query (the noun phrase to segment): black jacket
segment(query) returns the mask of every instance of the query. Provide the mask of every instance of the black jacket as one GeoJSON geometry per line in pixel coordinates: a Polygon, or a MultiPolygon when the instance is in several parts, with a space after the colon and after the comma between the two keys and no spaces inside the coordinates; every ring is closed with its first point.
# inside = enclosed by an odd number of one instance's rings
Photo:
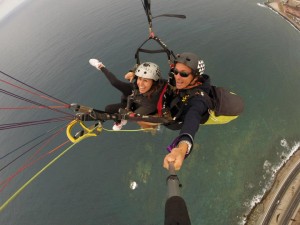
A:
{"type": "Polygon", "coordinates": [[[200,94],[190,94],[196,92],[203,91],[209,94],[211,89],[210,80],[208,75],[203,74],[199,80],[202,84],[193,88],[189,89],[179,90],[175,90],[172,101],[170,103],[170,110],[172,118],[176,117],[176,120],[168,125],[167,124],[167,128],[174,130],[180,130],[179,137],[176,138],[178,144],[182,140],[186,140],[192,143],[195,135],[199,128],[199,125],[205,123],[209,116],[208,109],[210,104],[205,97],[200,94]],[[189,96],[185,102],[181,101],[185,96],[189,96]]]}
{"type": "Polygon", "coordinates": [[[153,91],[150,95],[150,96],[147,94],[143,94],[139,93],[138,89],[135,90],[133,95],[128,97],[128,101],[131,101],[131,104],[130,109],[137,114],[144,115],[152,115],[157,113],[157,104],[161,94],[164,87],[167,82],[166,80],[159,80],[158,82],[153,85],[156,85],[155,91],[153,91]]]}
{"type": "Polygon", "coordinates": [[[139,93],[136,83],[130,83],[119,80],[113,73],[106,68],[102,66],[101,70],[104,74],[111,84],[113,86],[117,89],[122,92],[122,102],[125,104],[114,104],[109,106],[116,105],[118,107],[110,107],[114,109],[109,113],[118,113],[119,109],[122,105],[125,109],[126,103],[130,110],[138,114],[143,115],[149,115],[157,113],[157,103],[163,88],[167,82],[166,80],[160,80],[156,82],[157,87],[153,93],[149,97],[148,94],[143,94],[139,93]]]}

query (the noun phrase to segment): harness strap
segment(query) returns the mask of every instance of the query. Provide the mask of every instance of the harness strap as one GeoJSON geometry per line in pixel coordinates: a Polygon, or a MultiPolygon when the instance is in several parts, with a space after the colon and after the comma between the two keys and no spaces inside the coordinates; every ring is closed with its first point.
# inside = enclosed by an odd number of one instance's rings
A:
{"type": "Polygon", "coordinates": [[[156,50],[152,50],[144,49],[140,48],[139,51],[139,52],[150,53],[163,53],[166,51],[162,49],[156,50]]]}
{"type": "Polygon", "coordinates": [[[157,109],[159,117],[160,116],[162,116],[163,103],[163,99],[168,86],[168,84],[165,84],[165,85],[161,93],[160,94],[159,99],[157,105],[157,109]]]}
{"type": "Polygon", "coordinates": [[[128,112],[120,113],[116,113],[112,114],[107,112],[95,109],[91,109],[93,110],[90,112],[83,113],[79,113],[76,115],[76,119],[80,121],[98,121],[103,122],[108,120],[119,121],[123,119],[125,120],[134,121],[141,121],[155,123],[165,124],[169,123],[169,120],[165,118],[159,116],[149,115],[141,115],[133,113],[126,113],[128,112]]]}
{"type": "Polygon", "coordinates": [[[144,3],[142,0],[143,5],[147,18],[150,30],[152,27],[152,16],[150,8],[150,1],[146,0],[144,0],[144,3]]]}
{"type": "Polygon", "coordinates": [[[156,53],[166,53],[168,58],[169,64],[171,64],[171,58],[172,56],[175,60],[176,57],[172,50],[169,50],[166,44],[161,41],[158,37],[150,35],[148,39],[143,42],[137,50],[135,54],[135,58],[137,62],[137,64],[140,64],[140,60],[139,53],[141,52],[153,54],[156,53]],[[142,46],[144,46],[149,40],[153,40],[157,42],[162,48],[163,49],[155,50],[143,49],[142,46]]]}
{"type": "Polygon", "coordinates": [[[214,110],[215,108],[215,104],[212,98],[209,94],[202,90],[202,89],[198,87],[196,88],[191,90],[187,90],[186,99],[186,101],[190,98],[194,96],[197,96],[201,95],[205,99],[209,109],[214,110]]]}
{"type": "Polygon", "coordinates": [[[176,98],[174,99],[173,100],[170,105],[170,110],[174,112],[174,109],[176,113],[174,117],[173,115],[173,120],[174,120],[178,119],[181,115],[184,109],[184,105],[188,104],[189,99],[193,97],[194,96],[202,96],[205,100],[205,102],[210,110],[214,110],[215,109],[215,105],[214,101],[211,96],[204,91],[200,88],[199,87],[192,89],[188,89],[183,92],[179,92],[176,98]]]}

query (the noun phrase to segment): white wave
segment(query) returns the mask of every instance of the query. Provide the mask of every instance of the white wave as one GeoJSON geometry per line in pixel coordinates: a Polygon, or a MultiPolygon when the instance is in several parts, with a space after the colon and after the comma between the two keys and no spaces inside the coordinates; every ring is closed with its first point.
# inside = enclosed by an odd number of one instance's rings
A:
{"type": "Polygon", "coordinates": [[[15,9],[26,1],[28,0],[0,0],[0,21],[6,17],[15,9]]]}
{"type": "Polygon", "coordinates": [[[280,143],[282,147],[288,148],[288,144],[286,140],[287,139],[282,139],[280,143]]]}
{"type": "MultiPolygon", "coordinates": [[[[249,211],[244,214],[249,214],[254,207],[262,200],[265,194],[271,187],[277,173],[280,169],[300,147],[300,142],[294,142],[292,148],[290,148],[288,143],[286,139],[281,139],[280,144],[286,151],[279,154],[281,161],[276,165],[272,166],[272,165],[267,159],[264,163],[263,167],[266,174],[266,175],[263,176],[263,179],[266,179],[267,175],[271,175],[268,182],[265,185],[260,192],[256,195],[250,200],[245,202],[243,205],[247,207],[249,211]]],[[[247,222],[246,220],[246,216],[239,221],[239,225],[243,225],[247,222]]]]}
{"type": "Polygon", "coordinates": [[[265,8],[267,7],[265,4],[261,3],[257,3],[258,6],[265,8]]]}

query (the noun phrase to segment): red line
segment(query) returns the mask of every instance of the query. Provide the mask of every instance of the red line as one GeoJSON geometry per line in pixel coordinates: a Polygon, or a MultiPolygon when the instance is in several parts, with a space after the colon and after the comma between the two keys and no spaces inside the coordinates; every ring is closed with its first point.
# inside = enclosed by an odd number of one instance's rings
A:
{"type": "Polygon", "coordinates": [[[36,157],[40,151],[50,143],[50,141],[52,141],[54,137],[55,137],[62,132],[65,128],[64,126],[63,128],[62,128],[57,131],[47,139],[47,141],[38,149],[37,150],[33,155],[33,156],[28,159],[27,162],[24,163],[24,166],[36,157]]]}
{"type": "Polygon", "coordinates": [[[28,168],[40,160],[49,155],[50,155],[69,142],[71,142],[68,140],[66,141],[56,147],[45,153],[36,159],[34,161],[35,156],[45,147],[46,147],[49,142],[66,128],[64,127],[63,127],[54,134],[48,139],[47,140],[44,145],[37,150],[30,159],[26,162],[14,173],[4,180],[0,182],[0,184],[1,190],[0,188],[0,193],[4,190],[11,181],[14,178],[26,169],[28,168]]]}
{"type": "Polygon", "coordinates": [[[13,174],[7,178],[5,180],[1,181],[0,186],[2,186],[1,190],[0,188],[0,193],[5,189],[12,180],[14,178],[26,169],[33,165],[34,164],[48,155],[52,154],[54,152],[69,142],[71,141],[67,140],[55,148],[44,154],[38,158],[34,161],[33,161],[28,164],[24,165],[21,167],[13,174]]]}
{"type": "Polygon", "coordinates": [[[69,105],[64,105],[62,106],[32,106],[16,107],[0,107],[0,110],[24,110],[39,109],[47,109],[51,108],[49,109],[56,108],[69,108],[69,105]]]}
{"type": "Polygon", "coordinates": [[[0,81],[7,84],[20,89],[32,94],[48,100],[54,102],[65,105],[65,103],[62,103],[62,102],[52,98],[42,95],[35,93],[29,90],[13,84],[7,81],[0,79],[0,81]]]}

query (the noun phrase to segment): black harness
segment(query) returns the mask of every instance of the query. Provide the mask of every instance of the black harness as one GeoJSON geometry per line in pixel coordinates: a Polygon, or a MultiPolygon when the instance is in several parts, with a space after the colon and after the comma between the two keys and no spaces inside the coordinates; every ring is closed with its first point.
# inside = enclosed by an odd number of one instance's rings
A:
{"type": "Polygon", "coordinates": [[[173,120],[175,120],[181,117],[182,114],[184,109],[184,106],[188,105],[189,100],[194,97],[196,96],[200,96],[204,98],[205,102],[208,107],[209,108],[213,108],[213,103],[211,97],[204,91],[199,87],[196,87],[196,88],[184,90],[185,91],[180,91],[176,97],[174,98],[170,104],[170,111],[171,115],[175,115],[173,116],[173,120]]]}

